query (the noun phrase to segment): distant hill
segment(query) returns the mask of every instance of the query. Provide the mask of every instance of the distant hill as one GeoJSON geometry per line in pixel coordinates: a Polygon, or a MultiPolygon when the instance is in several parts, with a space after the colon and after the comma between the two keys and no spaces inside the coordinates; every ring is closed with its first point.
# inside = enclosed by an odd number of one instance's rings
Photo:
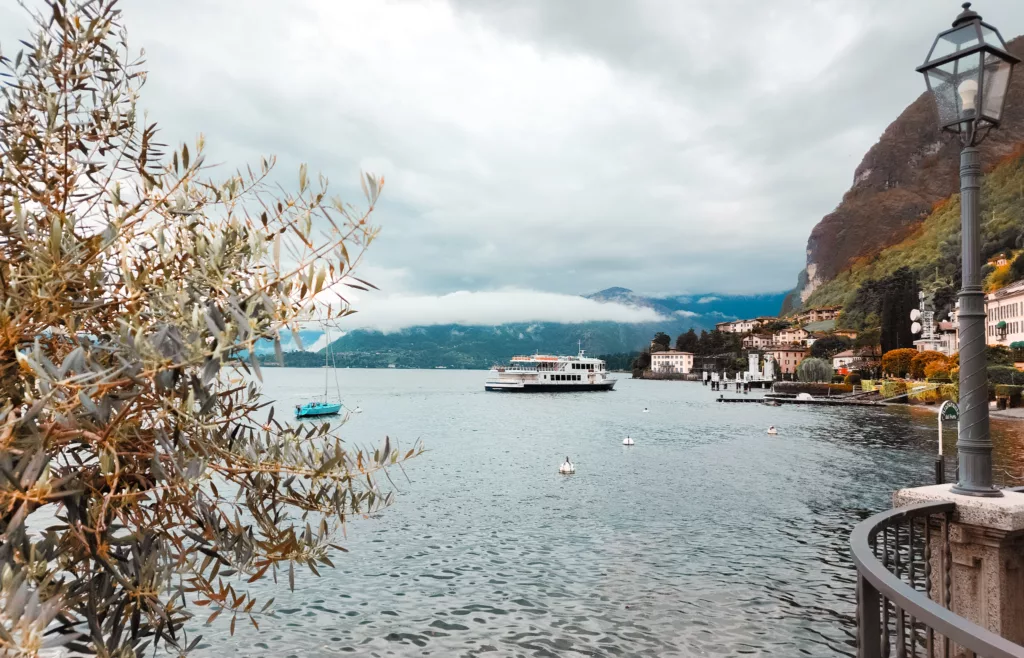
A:
{"type": "MultiPolygon", "coordinates": [[[[611,288],[586,296],[597,301],[614,302],[654,309],[667,319],[662,322],[638,323],[592,322],[571,324],[557,323],[512,323],[495,326],[463,326],[454,324],[412,327],[390,332],[362,329],[351,331],[332,342],[331,351],[340,367],[385,367],[393,363],[397,367],[430,368],[441,366],[449,368],[487,368],[516,354],[542,353],[575,354],[579,340],[588,354],[617,354],[635,352],[645,347],[656,332],[663,331],[673,336],[692,328],[709,330],[723,320],[772,314],[781,304],[784,293],[752,296],[732,296],[711,294],[645,297],[625,288],[611,288]]],[[[322,361],[309,354],[286,354],[286,366],[322,365],[322,361]]],[[[301,338],[307,351],[319,337],[319,331],[306,331],[301,338]]],[[[273,354],[272,345],[259,345],[257,353],[273,354]]]]}

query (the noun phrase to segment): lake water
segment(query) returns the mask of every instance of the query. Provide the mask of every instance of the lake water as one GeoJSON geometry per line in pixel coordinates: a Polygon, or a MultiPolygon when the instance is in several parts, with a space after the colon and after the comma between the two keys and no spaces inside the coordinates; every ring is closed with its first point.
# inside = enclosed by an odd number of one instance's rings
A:
{"type": "MultiPolygon", "coordinates": [[[[615,392],[523,395],[483,392],[484,371],[339,370],[344,402],[363,409],[341,431],[354,445],[375,446],[387,435],[404,447],[421,438],[429,451],[406,466],[408,482],[396,471],[397,503],[375,518],[350,523],[344,542],[350,553],[331,555],[337,569],[297,575],[296,591],[259,585],[264,599],[275,595],[276,620],[266,620],[260,632],[241,623],[231,639],[224,619],[204,629],[203,655],[260,656],[477,656],[854,656],[854,573],[848,553],[848,535],[855,522],[887,507],[893,489],[930,483],[936,436],[935,414],[919,410],[718,404],[715,393],[697,383],[635,381],[622,374],[615,392]],[[559,476],[556,471],[567,455],[577,464],[575,476],[559,476]],[[620,445],[627,433],[636,440],[633,448],[620,445]],[[764,434],[773,423],[779,436],[764,434]]],[[[322,370],[264,369],[266,394],[279,400],[279,414],[323,389],[322,370]]],[[[1016,425],[995,424],[999,466],[1022,464],[1024,440],[1016,425]]],[[[948,432],[947,452],[954,452],[955,431],[948,432]]]]}

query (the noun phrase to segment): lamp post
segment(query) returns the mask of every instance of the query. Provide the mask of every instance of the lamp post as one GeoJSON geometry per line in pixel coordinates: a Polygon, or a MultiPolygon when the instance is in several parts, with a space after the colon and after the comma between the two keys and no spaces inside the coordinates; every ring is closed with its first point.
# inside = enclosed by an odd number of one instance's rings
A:
{"type": "Polygon", "coordinates": [[[949,30],[939,33],[924,64],[918,67],[935,99],[941,129],[958,135],[963,146],[961,158],[962,288],[959,295],[960,373],[960,430],[958,439],[959,481],[951,490],[955,493],[974,496],[1001,496],[992,483],[992,446],[989,428],[984,297],[981,285],[981,264],[978,209],[981,172],[980,153],[977,146],[991,129],[998,127],[1013,66],[1020,60],[1006,51],[1005,43],[995,28],[983,21],[967,2],[949,30]]]}

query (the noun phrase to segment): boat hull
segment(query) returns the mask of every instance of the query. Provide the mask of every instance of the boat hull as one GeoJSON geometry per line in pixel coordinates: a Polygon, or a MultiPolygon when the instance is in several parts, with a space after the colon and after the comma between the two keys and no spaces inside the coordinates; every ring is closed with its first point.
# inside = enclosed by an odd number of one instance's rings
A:
{"type": "Polygon", "coordinates": [[[308,405],[304,405],[295,411],[295,418],[303,418],[336,415],[340,412],[342,405],[339,403],[331,403],[325,404],[321,403],[314,406],[308,405]]]}
{"type": "Polygon", "coordinates": [[[615,380],[603,383],[588,384],[508,384],[493,382],[485,383],[485,390],[495,392],[534,393],[565,393],[595,391],[609,391],[614,388],[615,380]]]}

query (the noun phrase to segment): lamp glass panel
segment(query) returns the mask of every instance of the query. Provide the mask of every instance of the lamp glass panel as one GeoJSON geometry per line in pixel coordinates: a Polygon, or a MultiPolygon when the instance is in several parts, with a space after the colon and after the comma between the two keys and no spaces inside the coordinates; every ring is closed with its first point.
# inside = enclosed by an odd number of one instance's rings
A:
{"type": "Polygon", "coordinates": [[[980,28],[981,30],[983,41],[988,44],[996,46],[1005,50],[1005,44],[997,30],[983,23],[980,28]]]}
{"type": "Polygon", "coordinates": [[[1012,65],[1000,57],[991,53],[985,53],[984,96],[982,111],[982,116],[996,122],[1000,120],[1003,106],[1010,79],[1012,65]]]}
{"type": "Polygon", "coordinates": [[[934,68],[926,73],[927,83],[934,96],[938,112],[940,125],[945,126],[959,119],[959,99],[953,82],[956,78],[934,68]]]}
{"type": "Polygon", "coordinates": [[[956,92],[955,97],[958,115],[964,119],[974,118],[980,109],[982,102],[980,83],[981,61],[982,55],[979,51],[955,61],[955,71],[953,77],[953,85],[956,92]],[[975,93],[973,99],[968,93],[972,82],[975,93]]]}
{"type": "Polygon", "coordinates": [[[932,61],[952,54],[978,44],[978,32],[974,23],[970,23],[959,28],[951,31],[939,37],[932,52],[929,56],[929,60],[932,61]]]}

